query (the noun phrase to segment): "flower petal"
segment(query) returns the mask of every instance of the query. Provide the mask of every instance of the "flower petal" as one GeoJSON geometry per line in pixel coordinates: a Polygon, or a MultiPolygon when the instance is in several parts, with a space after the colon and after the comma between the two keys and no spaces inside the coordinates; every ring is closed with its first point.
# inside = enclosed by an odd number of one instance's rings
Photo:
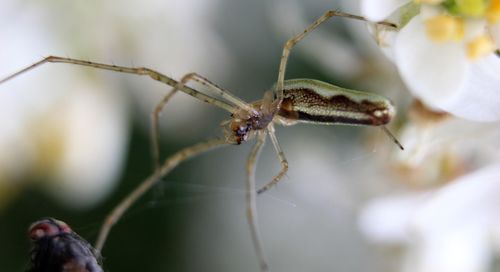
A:
{"type": "Polygon", "coordinates": [[[500,71],[500,58],[493,54],[482,58],[470,64],[469,71],[466,76],[463,84],[446,103],[439,105],[442,109],[462,118],[478,121],[493,121],[500,120],[500,77],[497,72],[500,71]]]}
{"type": "Polygon", "coordinates": [[[412,224],[412,231],[416,246],[409,256],[406,271],[464,271],[486,271],[491,259],[489,247],[491,243],[490,237],[492,229],[496,229],[500,217],[497,212],[500,206],[498,195],[500,191],[500,182],[498,178],[500,171],[500,163],[497,163],[464,176],[444,188],[436,191],[435,195],[429,198],[427,202],[416,211],[412,224]]]}
{"type": "Polygon", "coordinates": [[[440,236],[448,232],[451,226],[456,229],[459,228],[468,228],[469,225],[479,225],[486,226],[492,223],[497,222],[500,217],[498,211],[500,208],[500,181],[498,178],[500,174],[500,163],[496,163],[459,178],[449,185],[437,191],[435,195],[426,202],[416,213],[413,223],[413,229],[423,236],[440,236]]]}
{"type": "Polygon", "coordinates": [[[422,194],[413,194],[399,195],[381,198],[370,201],[365,207],[360,215],[358,223],[361,232],[363,232],[368,239],[374,242],[383,243],[398,244],[410,242],[410,238],[408,230],[409,223],[413,217],[415,210],[423,204],[429,195],[423,192],[422,194]]]}
{"type": "Polygon", "coordinates": [[[461,44],[452,42],[446,43],[435,43],[429,40],[427,36],[424,24],[420,15],[417,15],[401,30],[396,40],[395,47],[395,61],[401,76],[412,93],[426,104],[434,108],[443,109],[442,105],[447,103],[464,84],[468,62],[461,44]]]}
{"type": "Polygon", "coordinates": [[[399,8],[409,2],[411,0],[365,0],[361,2],[361,14],[371,21],[381,21],[387,18],[391,14],[399,8]]]}
{"type": "Polygon", "coordinates": [[[407,254],[404,272],[410,272],[487,272],[491,259],[491,252],[489,249],[490,241],[488,238],[488,231],[477,226],[472,226],[466,229],[461,228],[457,230],[453,226],[449,226],[448,232],[441,236],[435,237],[424,237],[416,241],[413,248],[407,254]]]}

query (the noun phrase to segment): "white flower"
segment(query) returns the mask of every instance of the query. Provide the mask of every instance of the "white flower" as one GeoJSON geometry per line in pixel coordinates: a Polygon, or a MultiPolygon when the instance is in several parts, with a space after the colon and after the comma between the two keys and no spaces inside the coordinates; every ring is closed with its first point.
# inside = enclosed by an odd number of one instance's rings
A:
{"type": "Polygon", "coordinates": [[[491,121],[500,119],[500,75],[500,58],[494,53],[500,46],[500,1],[496,0],[487,1],[481,0],[461,1],[421,0],[416,3],[406,0],[362,0],[361,5],[362,12],[369,20],[376,21],[387,19],[395,21],[401,26],[395,36],[391,29],[377,29],[376,34],[380,44],[396,64],[401,76],[412,93],[431,107],[446,111],[456,116],[477,121],[491,121]]]}
{"type": "Polygon", "coordinates": [[[33,186],[44,190],[67,205],[83,207],[94,204],[106,196],[118,178],[121,169],[128,136],[127,112],[124,102],[117,93],[96,91],[98,85],[72,78],[72,82],[66,81],[47,90],[18,88],[18,84],[9,82],[2,86],[1,105],[4,111],[0,119],[3,124],[0,128],[0,196],[0,208],[8,203],[14,195],[24,187],[33,186]],[[33,181],[37,184],[27,184],[23,181],[33,181]]]}
{"type": "Polygon", "coordinates": [[[392,152],[390,160],[383,162],[390,165],[391,174],[378,179],[387,180],[392,178],[390,195],[370,200],[362,211],[359,222],[360,229],[369,239],[379,245],[401,248],[403,254],[401,272],[448,272],[480,272],[487,271],[495,250],[491,245],[498,241],[498,237],[494,237],[492,231],[500,227],[500,214],[496,213],[500,205],[498,195],[500,191],[500,156],[498,152],[500,132],[497,128],[498,123],[488,124],[461,119],[442,112],[431,111],[421,103],[417,102],[410,107],[408,117],[401,128],[400,139],[405,145],[405,152],[392,152]],[[410,185],[403,188],[394,186],[395,183],[410,185]]]}
{"type": "Polygon", "coordinates": [[[492,259],[493,245],[498,242],[498,238],[494,234],[500,226],[500,215],[498,211],[500,207],[500,182],[498,178],[500,174],[500,164],[496,163],[455,180],[449,185],[437,190],[424,193],[418,193],[375,200],[369,203],[361,217],[360,224],[361,230],[370,238],[375,241],[393,244],[404,244],[408,246],[403,271],[414,272],[487,272],[492,259]]]}
{"type": "MultiPolygon", "coordinates": [[[[125,104],[131,89],[134,103],[140,113],[136,116],[145,130],[149,129],[150,112],[171,87],[129,75],[121,75],[80,67],[57,64],[47,64],[0,86],[1,123],[0,130],[0,209],[6,205],[24,188],[34,184],[23,184],[24,180],[51,181],[35,184],[67,205],[81,206],[94,204],[109,192],[118,180],[126,149],[129,118],[125,104]]],[[[177,79],[189,72],[195,71],[206,75],[207,71],[220,71],[221,75],[229,65],[229,58],[224,47],[211,28],[210,24],[204,24],[211,16],[207,10],[214,7],[214,1],[198,0],[187,3],[183,1],[156,1],[149,6],[132,1],[116,6],[106,2],[97,2],[85,9],[75,6],[46,5],[39,2],[23,6],[18,1],[2,1],[0,9],[0,34],[6,42],[2,44],[0,74],[2,78],[44,56],[56,55],[131,66],[148,66],[177,79]],[[67,18],[79,18],[63,25],[53,14],[59,14],[63,11],[67,18]],[[186,16],[192,16],[196,19],[185,21],[186,16]],[[143,31],[157,29],[150,26],[162,26],[155,31],[143,31]],[[16,23],[9,26],[8,21],[16,23]]],[[[174,103],[168,103],[167,109],[179,117],[161,119],[161,127],[168,135],[188,139],[204,133],[199,126],[193,126],[202,114],[213,109],[200,107],[197,100],[179,93],[174,103]]]]}

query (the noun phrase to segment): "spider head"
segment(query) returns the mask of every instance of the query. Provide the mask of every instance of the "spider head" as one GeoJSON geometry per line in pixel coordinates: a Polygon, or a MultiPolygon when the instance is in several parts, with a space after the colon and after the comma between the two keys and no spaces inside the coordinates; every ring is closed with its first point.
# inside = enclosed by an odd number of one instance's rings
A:
{"type": "Polygon", "coordinates": [[[273,121],[277,108],[272,99],[272,92],[266,92],[266,94],[262,100],[251,103],[252,110],[240,109],[237,110],[231,114],[231,119],[225,122],[227,125],[226,130],[226,137],[230,143],[239,144],[252,138],[257,130],[261,130],[266,129],[269,124],[273,121]]]}
{"type": "Polygon", "coordinates": [[[239,144],[248,140],[253,136],[253,132],[255,128],[255,121],[256,117],[244,110],[239,110],[231,115],[232,119],[227,121],[227,125],[225,131],[226,137],[230,143],[239,144]]]}

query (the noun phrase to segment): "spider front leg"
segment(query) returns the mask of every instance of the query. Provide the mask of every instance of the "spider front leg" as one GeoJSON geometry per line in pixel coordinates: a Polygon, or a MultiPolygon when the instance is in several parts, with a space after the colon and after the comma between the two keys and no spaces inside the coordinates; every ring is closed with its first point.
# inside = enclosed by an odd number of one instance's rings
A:
{"type": "MultiPolygon", "coordinates": [[[[121,73],[130,74],[134,74],[140,76],[147,76],[154,80],[173,87],[179,85],[177,81],[157,71],[144,67],[130,67],[113,65],[82,60],[78,59],[55,56],[48,56],[31,65],[24,68],[0,80],[0,85],[14,78],[30,71],[47,63],[62,63],[88,67],[96,69],[105,70],[121,73]]],[[[178,89],[187,94],[199,100],[226,110],[231,113],[235,111],[235,107],[219,99],[214,98],[189,87],[182,85],[178,89]]]]}
{"type": "Polygon", "coordinates": [[[265,185],[256,192],[260,194],[268,190],[274,186],[284,177],[288,170],[288,162],[285,156],[283,151],[280,146],[277,138],[275,134],[275,132],[273,124],[270,124],[267,130],[268,132],[279,160],[281,165],[281,169],[278,174],[273,177],[272,180],[265,185]]]}
{"type": "MultiPolygon", "coordinates": [[[[172,97],[176,93],[180,90],[184,89],[186,85],[189,81],[194,81],[206,87],[208,91],[209,91],[232,103],[239,108],[254,111],[254,110],[250,105],[233,95],[228,91],[223,89],[197,73],[190,73],[183,76],[181,79],[161,101],[156,106],[151,115],[151,144],[154,167],[155,171],[157,170],[160,164],[160,141],[159,120],[161,112],[172,97]]],[[[224,103],[223,101],[212,97],[215,100],[224,103]]]]}
{"type": "Polygon", "coordinates": [[[230,102],[238,108],[247,110],[248,111],[255,111],[253,107],[252,107],[247,103],[231,93],[227,90],[220,87],[211,81],[197,73],[191,73],[184,76],[182,82],[186,77],[186,81],[193,80],[206,87],[208,91],[210,91],[224,99],[230,102]]]}

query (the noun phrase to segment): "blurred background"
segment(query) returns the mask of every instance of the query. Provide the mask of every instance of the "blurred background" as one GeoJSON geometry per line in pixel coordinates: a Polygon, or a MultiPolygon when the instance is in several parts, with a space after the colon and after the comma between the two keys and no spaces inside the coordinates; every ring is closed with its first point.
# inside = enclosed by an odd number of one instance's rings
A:
{"type": "MultiPolygon", "coordinates": [[[[152,108],[170,88],[150,79],[63,64],[48,64],[0,85],[0,271],[23,271],[29,259],[30,242],[26,234],[28,225],[42,217],[49,216],[66,222],[83,237],[93,243],[106,214],[152,171],[149,137],[149,118],[152,108]]],[[[149,67],[177,79],[189,72],[197,72],[247,101],[257,100],[275,83],[283,43],[330,8],[358,14],[357,1],[291,0],[232,1],[228,0],[112,1],[0,1],[0,78],[49,55],[63,56],[119,65],[149,67]]],[[[420,191],[430,179],[433,187],[451,179],[420,178],[402,178],[400,169],[391,164],[399,149],[378,129],[362,127],[297,125],[293,127],[277,127],[277,135],[291,167],[286,177],[276,188],[258,197],[259,222],[265,249],[272,271],[399,271],[403,249],[401,245],[379,246],[359,229],[359,216],[369,200],[388,193],[420,191]]],[[[244,166],[252,142],[237,146],[229,146],[200,156],[182,164],[130,209],[112,230],[103,252],[105,271],[258,271],[245,215],[244,188],[244,166]]],[[[397,136],[407,117],[406,112],[410,99],[393,66],[383,56],[364,24],[343,19],[333,19],[300,43],[292,53],[286,78],[314,78],[342,86],[382,94],[392,99],[400,110],[391,128],[397,136]]],[[[202,140],[222,135],[220,123],[229,117],[228,113],[180,93],[167,106],[162,117],[162,157],[202,140]]],[[[279,170],[279,164],[270,143],[265,149],[258,164],[257,183],[263,185],[279,170]]]]}

